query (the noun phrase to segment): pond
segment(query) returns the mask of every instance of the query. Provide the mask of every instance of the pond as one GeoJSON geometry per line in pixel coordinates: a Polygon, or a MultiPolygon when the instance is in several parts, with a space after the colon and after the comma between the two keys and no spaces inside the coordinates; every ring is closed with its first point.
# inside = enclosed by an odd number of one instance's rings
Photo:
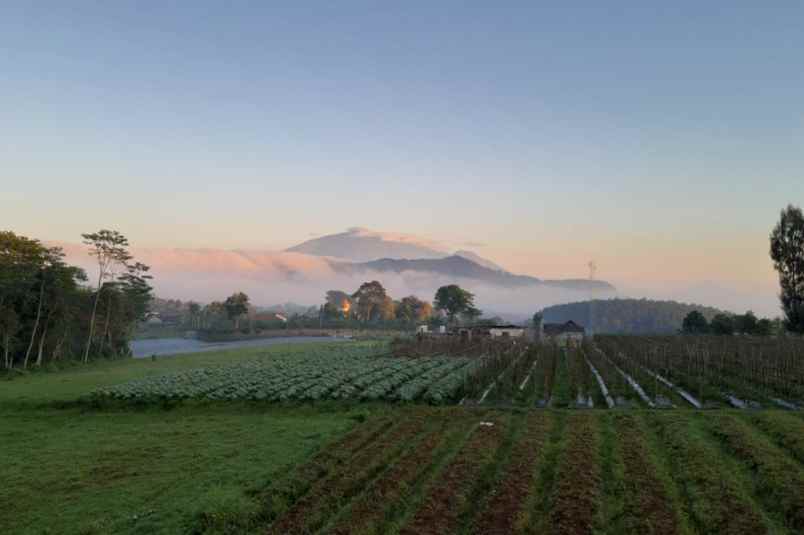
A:
{"type": "Polygon", "coordinates": [[[225,342],[205,342],[200,340],[187,338],[171,338],[135,340],[130,343],[134,358],[146,358],[153,355],[160,356],[224,350],[247,347],[260,347],[281,344],[307,343],[314,342],[332,342],[343,341],[347,339],[324,336],[298,336],[296,337],[277,337],[225,342]]]}

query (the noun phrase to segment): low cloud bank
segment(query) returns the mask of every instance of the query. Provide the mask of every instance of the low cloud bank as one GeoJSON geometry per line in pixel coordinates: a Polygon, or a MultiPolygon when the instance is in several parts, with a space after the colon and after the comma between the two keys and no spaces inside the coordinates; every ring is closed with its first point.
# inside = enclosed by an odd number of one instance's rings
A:
{"type": "MultiPolygon", "coordinates": [[[[159,297],[206,302],[223,299],[235,291],[245,291],[256,305],[268,305],[290,301],[311,305],[321,303],[327,290],[336,289],[352,292],[367,280],[379,280],[393,297],[398,298],[413,294],[431,301],[437,287],[446,284],[458,284],[475,293],[478,307],[488,312],[512,318],[526,317],[547,306],[593,298],[615,297],[614,293],[603,294],[540,286],[506,289],[471,280],[413,271],[400,273],[372,272],[349,275],[334,272],[325,258],[300,253],[259,251],[234,251],[215,249],[159,249],[133,248],[132,252],[136,259],[152,266],[153,284],[159,297]]],[[[750,309],[762,316],[774,317],[780,314],[775,288],[765,285],[748,286],[728,283],[707,282],[691,283],[677,282],[659,283],[651,287],[635,287],[624,281],[616,283],[619,295],[624,297],[666,299],[717,307],[738,313],[750,309]]],[[[92,280],[97,271],[84,246],[72,244],[55,244],[64,247],[69,262],[84,267],[92,280]]]]}

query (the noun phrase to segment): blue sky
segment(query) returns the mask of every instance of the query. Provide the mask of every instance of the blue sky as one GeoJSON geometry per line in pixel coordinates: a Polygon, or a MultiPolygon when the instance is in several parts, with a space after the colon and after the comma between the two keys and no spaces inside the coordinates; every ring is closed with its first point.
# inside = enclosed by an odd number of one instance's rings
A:
{"type": "Polygon", "coordinates": [[[583,258],[600,257],[601,273],[655,285],[668,278],[695,281],[724,278],[755,284],[771,281],[766,238],[782,205],[804,202],[804,4],[798,2],[358,2],[74,2],[5,2],[0,9],[0,209],[4,226],[47,239],[76,240],[80,231],[115,226],[143,245],[234,247],[277,247],[353,226],[422,234],[451,244],[469,240],[489,244],[484,252],[519,270],[547,276],[564,275],[583,258]],[[661,278],[654,267],[663,257],[661,278]],[[700,260],[714,250],[718,259],[700,260]]]}

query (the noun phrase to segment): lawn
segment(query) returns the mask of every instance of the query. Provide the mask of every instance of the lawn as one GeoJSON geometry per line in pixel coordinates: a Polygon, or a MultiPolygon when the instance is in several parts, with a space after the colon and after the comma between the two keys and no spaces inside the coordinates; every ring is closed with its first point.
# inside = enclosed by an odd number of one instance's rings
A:
{"type": "Polygon", "coordinates": [[[283,408],[242,404],[188,406],[171,409],[97,411],[70,403],[94,387],[183,369],[271,357],[274,352],[303,352],[304,346],[294,345],[150,359],[103,363],[54,373],[40,373],[0,383],[0,503],[0,533],[180,533],[206,526],[222,526],[234,519],[241,522],[257,509],[254,493],[354,426],[368,409],[283,408]]]}

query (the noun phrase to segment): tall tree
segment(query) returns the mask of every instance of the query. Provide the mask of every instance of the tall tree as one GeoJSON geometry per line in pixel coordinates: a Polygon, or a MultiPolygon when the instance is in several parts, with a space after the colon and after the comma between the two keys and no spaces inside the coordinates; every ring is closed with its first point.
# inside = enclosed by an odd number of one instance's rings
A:
{"type": "Polygon", "coordinates": [[[445,311],[448,317],[450,323],[454,322],[458,316],[462,315],[471,319],[481,316],[481,311],[474,307],[474,294],[454,284],[440,287],[435,294],[434,303],[437,310],[445,311]]]}
{"type": "Polygon", "coordinates": [[[97,311],[103,285],[107,279],[113,279],[118,268],[126,265],[132,257],[128,251],[129,244],[127,239],[117,231],[103,229],[95,233],[83,234],[84,243],[90,247],[90,255],[96,257],[98,268],[98,277],[97,288],[90,317],[88,338],[85,347],[83,358],[84,363],[88,362],[89,354],[94,336],[97,311]]]}
{"type": "Polygon", "coordinates": [[[781,290],[780,295],[781,304],[785,317],[785,325],[788,330],[800,334],[804,334],[804,215],[799,207],[789,206],[781,211],[780,219],[770,235],[770,255],[778,272],[781,290]]]}
{"type": "Polygon", "coordinates": [[[240,317],[248,312],[249,304],[249,298],[244,292],[237,292],[226,299],[224,303],[224,307],[229,318],[229,319],[234,321],[236,330],[239,329],[239,321],[240,317]]]}
{"type": "Polygon", "coordinates": [[[53,262],[48,268],[44,274],[47,279],[45,296],[43,300],[45,309],[42,333],[39,340],[35,365],[38,367],[42,365],[44,356],[44,349],[50,332],[62,330],[76,315],[75,309],[80,297],[79,283],[87,280],[86,273],[80,268],[68,265],[62,261],[63,256],[59,256],[58,260],[53,262]]]}
{"type": "MultiPolygon", "coordinates": [[[[41,314],[41,305],[44,279],[41,272],[44,266],[48,250],[37,240],[19,236],[9,231],[2,231],[0,235],[0,313],[2,317],[0,324],[0,333],[4,346],[4,366],[9,369],[13,366],[14,358],[11,352],[11,343],[23,328],[22,316],[29,303],[37,301],[30,290],[35,287],[39,300],[38,311],[36,315],[37,323],[41,314]]],[[[24,362],[27,366],[27,357],[24,362]]]]}
{"type": "MultiPolygon", "coordinates": [[[[147,273],[151,267],[139,262],[127,266],[125,273],[120,278],[118,288],[122,297],[122,306],[120,312],[123,325],[135,326],[138,322],[144,321],[149,311],[149,306],[153,298],[152,289],[149,282],[153,277],[147,273]]],[[[114,342],[111,338],[111,334],[107,334],[110,346],[114,347],[114,342]]],[[[125,345],[118,344],[118,349],[125,349],[125,345]]]]}
{"type": "Polygon", "coordinates": [[[353,301],[356,306],[358,319],[365,322],[375,318],[379,314],[379,310],[385,301],[387,296],[384,288],[380,282],[376,281],[364,282],[352,296],[353,301]]]}
{"type": "Polygon", "coordinates": [[[38,290],[36,300],[36,309],[35,318],[29,341],[23,361],[23,368],[27,368],[28,364],[39,329],[46,300],[46,290],[52,282],[53,284],[66,267],[63,261],[64,255],[63,251],[59,248],[42,248],[41,254],[38,255],[38,271],[37,275],[38,281],[38,290]]]}

